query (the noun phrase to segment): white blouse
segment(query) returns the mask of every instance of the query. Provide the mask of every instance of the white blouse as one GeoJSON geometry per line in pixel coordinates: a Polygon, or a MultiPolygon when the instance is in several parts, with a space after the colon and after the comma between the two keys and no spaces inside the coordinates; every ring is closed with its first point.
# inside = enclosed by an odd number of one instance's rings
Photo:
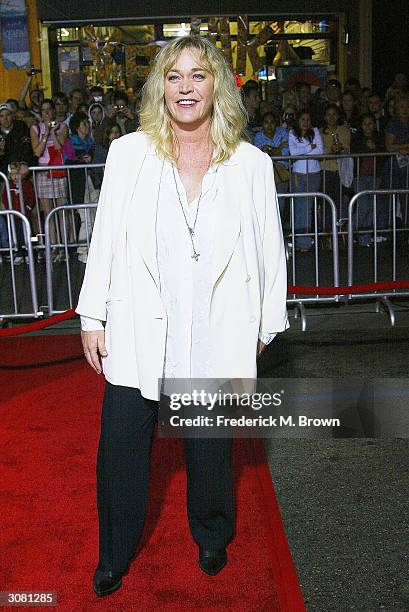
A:
{"type": "MultiPolygon", "coordinates": [[[[289,148],[291,156],[320,155],[324,154],[324,148],[322,138],[318,128],[314,127],[313,130],[314,136],[311,143],[305,136],[299,140],[292,129],[289,135],[289,148]],[[316,145],[313,149],[312,145],[316,145]]],[[[293,172],[303,174],[320,172],[321,168],[320,161],[315,159],[305,159],[303,160],[298,160],[293,162],[293,172]]]]}

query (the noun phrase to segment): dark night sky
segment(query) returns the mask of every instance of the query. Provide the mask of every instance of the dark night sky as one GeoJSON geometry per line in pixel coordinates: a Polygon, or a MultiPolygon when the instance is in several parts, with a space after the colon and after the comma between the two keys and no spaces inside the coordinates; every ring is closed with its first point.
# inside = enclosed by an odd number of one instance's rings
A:
{"type": "Polygon", "coordinates": [[[373,87],[383,93],[391,83],[396,72],[404,72],[409,78],[409,0],[373,0],[373,87]]]}

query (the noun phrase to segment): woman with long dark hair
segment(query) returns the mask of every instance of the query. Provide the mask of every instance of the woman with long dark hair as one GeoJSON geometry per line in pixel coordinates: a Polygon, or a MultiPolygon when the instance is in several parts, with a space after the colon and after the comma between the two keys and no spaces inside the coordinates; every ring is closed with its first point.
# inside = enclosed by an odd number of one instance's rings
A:
{"type": "MultiPolygon", "coordinates": [[[[289,134],[289,142],[290,156],[311,156],[311,159],[298,160],[293,163],[293,179],[292,192],[319,192],[321,180],[321,173],[320,162],[312,157],[323,153],[323,144],[318,127],[312,127],[310,113],[302,111],[297,114],[294,127],[289,134]]],[[[309,233],[311,229],[311,214],[313,202],[313,197],[306,197],[295,200],[294,205],[294,232],[299,233],[309,233]]],[[[303,253],[311,250],[313,243],[313,237],[309,235],[295,236],[295,248],[303,253]]]]}

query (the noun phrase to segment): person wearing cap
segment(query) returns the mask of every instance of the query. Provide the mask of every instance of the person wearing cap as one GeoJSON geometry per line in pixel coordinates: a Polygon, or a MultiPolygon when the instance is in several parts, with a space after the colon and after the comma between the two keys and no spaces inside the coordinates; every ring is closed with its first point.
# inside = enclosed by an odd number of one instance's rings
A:
{"type": "Polygon", "coordinates": [[[10,105],[3,102],[0,106],[0,132],[3,136],[5,140],[5,149],[4,154],[0,159],[0,171],[7,174],[9,164],[17,161],[20,165],[20,174],[27,177],[29,170],[29,166],[33,164],[34,160],[29,130],[25,122],[15,119],[10,105]]]}

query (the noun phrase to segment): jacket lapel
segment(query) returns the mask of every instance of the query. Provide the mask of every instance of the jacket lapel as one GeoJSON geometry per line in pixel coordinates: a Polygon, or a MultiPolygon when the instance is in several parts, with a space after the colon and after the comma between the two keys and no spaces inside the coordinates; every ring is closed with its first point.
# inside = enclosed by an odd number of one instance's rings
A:
{"type": "Polygon", "coordinates": [[[219,180],[219,185],[216,214],[215,249],[212,276],[213,285],[216,283],[227,266],[230,260],[239,236],[241,228],[240,215],[240,205],[238,197],[233,196],[237,193],[236,173],[235,168],[236,164],[233,158],[223,164],[219,171],[222,170],[221,176],[219,180]]]}
{"type": "Polygon", "coordinates": [[[159,290],[159,273],[157,259],[156,231],[157,211],[160,185],[163,166],[163,159],[148,151],[143,163],[135,188],[132,200],[131,210],[131,214],[133,218],[134,232],[136,243],[135,245],[139,251],[143,260],[159,290]]]}
{"type": "MultiPolygon", "coordinates": [[[[135,185],[130,214],[134,225],[135,245],[139,251],[158,289],[160,289],[157,256],[156,229],[158,202],[164,164],[164,160],[157,155],[153,145],[149,145],[147,153],[144,160],[135,185]]],[[[240,220],[240,195],[237,188],[240,177],[237,177],[237,154],[234,154],[231,158],[222,164],[216,206],[216,213],[215,250],[212,268],[212,279],[213,285],[217,282],[229,262],[240,234],[241,225],[240,220]],[[231,196],[236,193],[236,197],[231,196]]]]}

